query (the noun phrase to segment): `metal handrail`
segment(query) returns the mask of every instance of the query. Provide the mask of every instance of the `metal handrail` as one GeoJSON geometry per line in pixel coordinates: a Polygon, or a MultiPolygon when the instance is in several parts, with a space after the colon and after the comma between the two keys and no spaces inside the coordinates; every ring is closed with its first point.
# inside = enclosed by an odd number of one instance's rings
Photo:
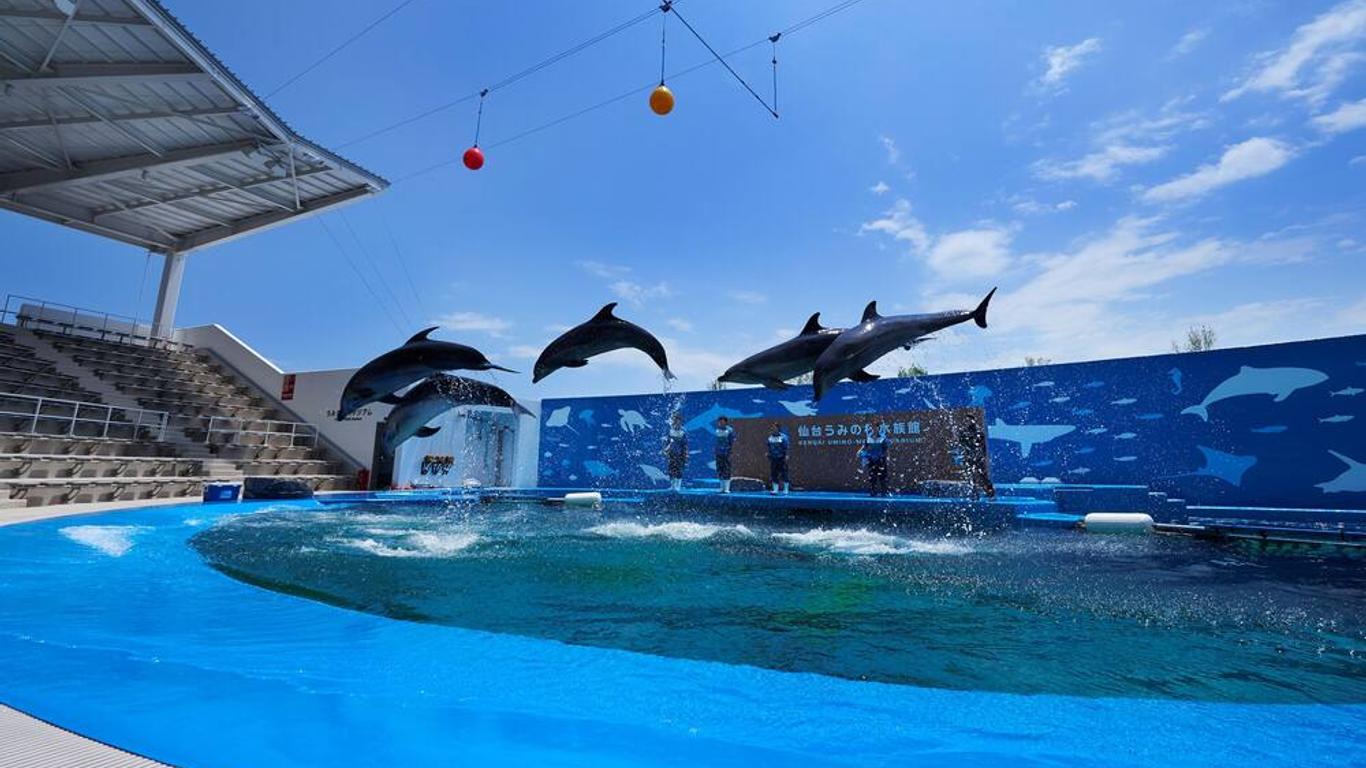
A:
{"type": "Polygon", "coordinates": [[[132,438],[136,438],[144,428],[154,433],[156,441],[164,441],[169,418],[168,412],[136,408],[127,408],[106,404],[5,392],[0,392],[0,402],[13,400],[32,404],[32,409],[24,411],[0,410],[0,417],[19,417],[29,419],[29,427],[25,434],[50,435],[54,433],[38,431],[39,422],[63,422],[67,424],[65,435],[76,437],[84,437],[75,433],[77,424],[101,424],[99,437],[109,438],[111,428],[129,428],[132,438]],[[70,415],[44,413],[44,407],[58,404],[71,410],[70,415]],[[82,416],[82,408],[88,411],[103,411],[103,417],[82,416]],[[125,420],[115,420],[115,413],[122,414],[125,420]],[[128,422],[128,417],[136,417],[128,422]]]}
{"type": "Polygon", "coordinates": [[[8,294],[3,308],[0,312],[0,322],[8,321],[19,327],[53,330],[69,336],[77,336],[151,348],[181,349],[187,346],[171,340],[154,337],[152,326],[130,316],[74,306],[16,294],[8,294]],[[49,309],[71,314],[69,321],[56,320],[46,316],[49,309]],[[24,306],[36,307],[37,315],[24,313],[24,306]],[[83,324],[82,317],[99,323],[99,327],[83,324]],[[131,330],[110,327],[111,321],[119,325],[131,326],[131,330]]]}
{"type": "Polygon", "coordinates": [[[219,416],[210,416],[204,441],[207,444],[212,443],[215,434],[231,436],[224,442],[231,444],[240,444],[240,437],[244,435],[265,435],[265,444],[269,445],[272,437],[284,437],[288,439],[290,448],[300,447],[315,448],[318,440],[318,430],[312,425],[304,422],[219,416]],[[264,424],[266,429],[253,429],[248,427],[257,424],[264,424]]]}

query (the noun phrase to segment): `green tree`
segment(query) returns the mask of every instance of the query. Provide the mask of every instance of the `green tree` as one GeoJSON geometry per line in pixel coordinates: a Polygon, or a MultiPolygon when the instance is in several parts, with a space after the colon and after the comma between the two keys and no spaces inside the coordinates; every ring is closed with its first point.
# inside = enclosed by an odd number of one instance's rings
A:
{"type": "Polygon", "coordinates": [[[1053,363],[1051,358],[1027,356],[1025,358],[1025,367],[1031,367],[1047,365],[1053,363]]]}
{"type": "Polygon", "coordinates": [[[1204,324],[1190,327],[1186,333],[1184,342],[1172,341],[1172,351],[1177,353],[1209,351],[1215,347],[1217,340],[1217,334],[1215,330],[1204,324]]]}
{"type": "Polygon", "coordinates": [[[908,366],[903,366],[899,367],[896,374],[898,378],[913,378],[928,375],[928,370],[923,366],[912,361],[908,366]]]}

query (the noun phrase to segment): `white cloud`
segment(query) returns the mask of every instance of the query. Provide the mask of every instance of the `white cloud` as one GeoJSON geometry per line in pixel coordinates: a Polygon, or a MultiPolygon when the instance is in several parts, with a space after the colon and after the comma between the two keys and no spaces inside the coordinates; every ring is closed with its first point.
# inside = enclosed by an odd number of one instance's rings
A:
{"type": "Polygon", "coordinates": [[[1348,161],[1348,165],[1351,166],[1366,165],[1366,155],[1357,155],[1352,158],[1348,161]]]}
{"type": "Polygon", "coordinates": [[[1068,76],[1082,66],[1087,58],[1101,50],[1101,39],[1092,37],[1072,46],[1051,46],[1044,49],[1043,58],[1046,68],[1038,83],[1044,90],[1057,91],[1062,89],[1068,76]]]}
{"type": "Polygon", "coordinates": [[[675,318],[666,319],[666,324],[678,331],[683,332],[692,332],[694,329],[694,325],[690,322],[682,318],[675,318]]]}
{"type": "Polygon", "coordinates": [[[746,304],[761,304],[768,301],[768,297],[764,294],[756,291],[748,290],[733,290],[727,293],[731,299],[746,304]]]}
{"type": "Polygon", "coordinates": [[[1169,59],[1177,58],[1185,55],[1191,52],[1203,42],[1208,35],[1208,30],[1198,28],[1189,31],[1183,35],[1173,47],[1168,56],[1169,59]]]}
{"type": "Polygon", "coordinates": [[[645,285],[628,280],[618,280],[611,283],[608,287],[613,294],[634,305],[639,306],[649,299],[660,298],[666,298],[673,295],[673,291],[667,283],[661,282],[651,285],[645,285]]]}
{"type": "MultiPolygon", "coordinates": [[[[661,336],[659,340],[665,349],[671,371],[679,378],[675,386],[682,389],[691,388],[703,388],[736,362],[735,356],[679,343],[677,339],[661,336]]],[[[658,374],[658,369],[649,357],[634,349],[622,349],[594,357],[590,364],[632,369],[645,374],[652,379],[658,374]]]]}
{"type": "Polygon", "coordinates": [[[538,358],[541,352],[541,348],[529,345],[514,345],[505,352],[510,359],[534,359],[538,358]]]}
{"type": "Polygon", "coordinates": [[[900,197],[884,214],[881,218],[862,224],[858,233],[876,232],[887,235],[897,240],[910,242],[915,251],[924,253],[929,247],[931,240],[923,224],[911,214],[911,206],[909,201],[900,197]]]}
{"type": "Polygon", "coordinates": [[[1229,184],[1267,174],[1285,165],[1293,157],[1293,152],[1289,146],[1277,140],[1264,137],[1254,137],[1238,144],[1228,147],[1217,162],[1204,165],[1188,174],[1150,188],[1142,196],[1148,202],[1169,202],[1198,197],[1229,184]]]}
{"type": "Polygon", "coordinates": [[[874,195],[882,195],[891,190],[891,187],[883,181],[879,181],[869,189],[874,195]]]}
{"type": "Polygon", "coordinates": [[[1336,110],[1313,118],[1313,123],[1319,130],[1329,134],[1338,134],[1366,127],[1366,98],[1358,101],[1343,103],[1336,110]]]}
{"type": "Polygon", "coordinates": [[[949,233],[939,237],[927,256],[928,265],[941,275],[962,278],[968,278],[995,275],[1010,266],[1009,246],[1011,239],[1010,233],[1003,229],[995,228],[980,228],[949,233]]]}
{"type": "Polygon", "coordinates": [[[1012,198],[1011,210],[1021,215],[1038,215],[1068,211],[1076,207],[1077,203],[1073,200],[1065,200],[1055,203],[1045,203],[1031,197],[1024,196],[1012,198]]]}
{"type": "Polygon", "coordinates": [[[453,312],[439,316],[434,322],[444,328],[451,330],[482,332],[495,337],[501,336],[512,327],[512,323],[502,318],[474,312],[453,312]]]}
{"type": "Polygon", "coordinates": [[[1364,58],[1357,47],[1366,37],[1366,0],[1349,0],[1338,5],[1298,28],[1285,48],[1259,55],[1257,70],[1237,87],[1225,93],[1221,100],[1228,101],[1251,92],[1276,93],[1284,97],[1301,98],[1313,103],[1321,102],[1344,80],[1354,66],[1364,58]]]}
{"type": "Polygon", "coordinates": [[[901,153],[894,139],[886,135],[880,135],[879,140],[886,154],[887,162],[894,165],[900,161],[901,153]]]}
{"type": "Polygon", "coordinates": [[[631,271],[629,267],[621,266],[593,260],[581,260],[576,262],[576,266],[592,275],[606,279],[614,279],[623,276],[631,271]]]}
{"type": "Polygon", "coordinates": [[[1186,111],[1182,109],[1189,99],[1175,99],[1165,104],[1153,117],[1136,110],[1129,110],[1113,114],[1092,124],[1091,128],[1094,132],[1094,143],[1098,146],[1107,146],[1117,144],[1156,144],[1165,142],[1182,133],[1209,127],[1213,123],[1207,114],[1199,112],[1186,111]]]}
{"type": "Polygon", "coordinates": [[[1035,164],[1033,169],[1036,176],[1049,180],[1063,180],[1086,178],[1102,182],[1112,179],[1121,166],[1147,163],[1158,159],[1166,153],[1167,148],[1159,146],[1146,147],[1121,145],[1112,145],[1073,161],[1040,161],[1035,164]]]}
{"type": "Polygon", "coordinates": [[[1066,200],[1056,204],[1054,209],[1060,212],[1070,210],[1076,207],[1077,205],[1076,201],[1072,200],[1066,200]]]}

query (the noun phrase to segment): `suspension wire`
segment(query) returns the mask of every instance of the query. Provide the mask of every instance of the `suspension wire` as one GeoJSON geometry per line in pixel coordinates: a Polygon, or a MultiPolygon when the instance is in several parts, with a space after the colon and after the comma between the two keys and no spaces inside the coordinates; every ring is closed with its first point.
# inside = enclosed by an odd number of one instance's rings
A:
{"type": "Polygon", "coordinates": [[[424,317],[428,315],[423,301],[417,290],[410,270],[406,262],[406,257],[400,248],[396,237],[386,215],[381,211],[381,220],[389,237],[390,243],[403,272],[419,310],[424,317]]]}
{"type": "Polygon", "coordinates": [[[773,82],[772,103],[772,108],[776,117],[778,106],[778,64],[776,48],[777,43],[783,33],[778,32],[768,38],[772,46],[772,78],[773,82]]]}
{"type": "Polygon", "coordinates": [[[413,327],[411,319],[391,288],[388,280],[380,269],[378,260],[373,256],[358,235],[345,211],[339,209],[338,214],[352,239],[356,243],[362,259],[369,263],[378,283],[391,302],[406,326],[413,327]]]}
{"type": "MultiPolygon", "coordinates": [[[[629,90],[612,97],[517,133],[488,145],[489,150],[515,142],[630,98],[640,95],[657,87],[653,80],[650,84],[629,90]]],[[[840,3],[781,30],[777,35],[790,36],[865,0],[845,0],[840,3]]],[[[461,162],[460,158],[453,158],[424,167],[391,180],[391,186],[410,180],[461,162]]],[[[718,59],[708,59],[668,75],[668,79],[677,79],[715,64],[718,59]]],[[[726,59],[739,55],[770,41],[769,37],[764,37],[726,52],[721,58],[726,59]]]]}
{"type": "Polygon", "coordinates": [[[479,100],[473,146],[478,147],[479,138],[482,121],[482,114],[485,100],[490,90],[486,88],[479,93],[479,100]]]}
{"type": "Polygon", "coordinates": [[[671,8],[672,4],[672,0],[667,0],[660,6],[661,16],[661,54],[660,77],[660,86],[665,85],[666,59],[666,37],[668,12],[671,8]]]}
{"type": "Polygon", "coordinates": [[[153,253],[151,249],[148,249],[144,263],[144,269],[139,286],[139,292],[134,316],[135,322],[141,318],[142,308],[142,302],[144,297],[147,278],[151,258],[153,253]]]}
{"type": "Polygon", "coordinates": [[[501,80],[486,88],[467,94],[386,126],[381,127],[358,137],[335,145],[339,149],[363,142],[422,120],[478,98],[485,91],[492,92],[509,86],[647,20],[660,11],[657,7],[626,20],[594,36],[501,80]]]}
{"type": "Polygon", "coordinates": [[[404,330],[387,307],[381,300],[365,276],[355,264],[348,251],[344,248],[327,223],[325,217],[317,217],[316,219],[325,231],[337,250],[341,253],[353,271],[360,280],[374,301],[381,309],[400,336],[404,335],[404,330]]]}
{"type": "Polygon", "coordinates": [[[715,58],[775,119],[779,117],[775,109],[769,105],[739,74],[696,30],[692,25],[673,8],[669,2],[662,6],[665,13],[672,11],[679,20],[707,49],[715,58]]]}
{"type": "Polygon", "coordinates": [[[266,98],[270,98],[284,90],[324,63],[391,17],[413,2],[413,0],[403,0],[398,5],[354,34],[332,49],[327,53],[284,82],[273,90],[266,94],[266,98]]]}

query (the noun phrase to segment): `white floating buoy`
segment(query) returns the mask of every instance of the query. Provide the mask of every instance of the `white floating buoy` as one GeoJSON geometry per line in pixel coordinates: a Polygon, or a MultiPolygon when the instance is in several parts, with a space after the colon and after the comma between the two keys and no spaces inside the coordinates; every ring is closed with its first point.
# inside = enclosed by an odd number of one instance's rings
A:
{"type": "Polygon", "coordinates": [[[1153,518],[1145,513],[1090,513],[1085,516],[1084,521],[1085,530],[1090,533],[1150,533],[1154,524],[1153,518]]]}
{"type": "Polygon", "coordinates": [[[1056,477],[1049,476],[1044,478],[1039,482],[1042,484],[1062,484],[1062,480],[1056,477]]]}
{"type": "Polygon", "coordinates": [[[563,498],[563,503],[569,507],[586,507],[597,508],[601,507],[603,498],[600,492],[592,491],[594,492],[575,492],[566,494],[563,498]]]}
{"type": "Polygon", "coordinates": [[[1020,484],[1039,484],[1039,479],[1032,476],[1025,476],[1027,477],[1022,477],[1019,481],[1020,484]]]}

